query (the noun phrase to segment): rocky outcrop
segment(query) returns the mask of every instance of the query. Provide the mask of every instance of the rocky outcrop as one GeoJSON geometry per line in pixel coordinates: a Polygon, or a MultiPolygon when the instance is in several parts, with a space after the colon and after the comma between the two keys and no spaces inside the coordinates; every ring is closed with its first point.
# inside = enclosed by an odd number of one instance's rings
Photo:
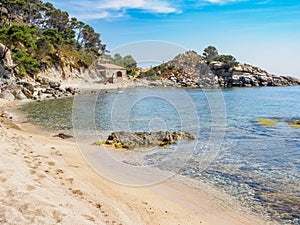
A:
{"type": "Polygon", "coordinates": [[[0,88],[0,97],[9,100],[20,100],[29,99],[40,100],[50,98],[68,97],[74,95],[78,92],[77,88],[69,87],[62,88],[60,83],[55,81],[48,80],[47,78],[38,78],[35,80],[29,80],[31,81],[25,80],[17,79],[13,82],[6,81],[2,81],[0,88]]]}
{"type": "Polygon", "coordinates": [[[12,71],[15,66],[12,59],[11,52],[6,46],[0,43],[0,60],[1,58],[0,65],[0,84],[4,82],[1,82],[1,80],[7,80],[11,79],[13,74],[12,71]]]}
{"type": "Polygon", "coordinates": [[[185,87],[245,87],[268,86],[291,86],[300,85],[300,80],[289,76],[283,76],[273,75],[257,67],[247,64],[238,64],[234,65],[218,61],[209,62],[205,60],[205,58],[192,51],[190,51],[177,56],[172,60],[151,69],[152,74],[154,72],[155,79],[150,79],[153,77],[147,76],[143,76],[147,79],[152,81],[148,82],[150,86],[162,86],[185,87]]]}
{"type": "Polygon", "coordinates": [[[186,132],[170,132],[166,131],[166,132],[162,131],[154,132],[133,132],[135,133],[122,131],[120,132],[115,132],[108,136],[107,140],[103,142],[105,143],[104,144],[112,145],[118,148],[124,148],[128,149],[143,148],[157,146],[163,146],[168,145],[175,144],[180,140],[186,140],[190,141],[195,139],[195,136],[193,134],[186,132]]]}
{"type": "Polygon", "coordinates": [[[216,62],[212,62],[210,66],[212,71],[216,74],[218,78],[218,82],[219,86],[224,87],[244,87],[267,86],[291,86],[300,85],[300,81],[299,79],[287,76],[281,76],[269,74],[268,72],[257,67],[252,66],[248,64],[239,64],[231,68],[225,63],[216,62]]]}

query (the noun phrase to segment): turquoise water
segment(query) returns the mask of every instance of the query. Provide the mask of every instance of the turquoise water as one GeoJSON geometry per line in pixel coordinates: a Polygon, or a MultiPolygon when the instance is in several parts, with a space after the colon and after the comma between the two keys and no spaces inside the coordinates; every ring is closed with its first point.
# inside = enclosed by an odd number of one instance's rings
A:
{"type": "MultiPolygon", "coordinates": [[[[209,183],[225,191],[256,212],[262,213],[266,217],[277,220],[284,224],[300,224],[300,129],[294,128],[288,122],[300,120],[300,87],[265,87],[261,88],[238,88],[218,90],[183,89],[134,89],[120,90],[107,94],[103,92],[96,96],[84,96],[78,100],[72,114],[73,98],[30,103],[21,107],[27,116],[28,121],[47,129],[71,131],[73,126],[72,117],[75,122],[75,129],[80,129],[88,124],[81,118],[89,118],[92,122],[88,125],[91,130],[101,130],[106,134],[115,130],[142,131],[165,130],[173,131],[184,130],[196,134],[198,143],[196,149],[190,149],[191,157],[187,158],[185,164],[157,164],[160,169],[171,171],[176,167],[181,175],[188,176],[194,179],[209,183]],[[271,127],[257,122],[260,118],[276,122],[271,127]],[[204,168],[203,157],[212,156],[204,168]]],[[[148,153],[144,158],[148,166],[158,161],[168,153],[148,153]]]]}

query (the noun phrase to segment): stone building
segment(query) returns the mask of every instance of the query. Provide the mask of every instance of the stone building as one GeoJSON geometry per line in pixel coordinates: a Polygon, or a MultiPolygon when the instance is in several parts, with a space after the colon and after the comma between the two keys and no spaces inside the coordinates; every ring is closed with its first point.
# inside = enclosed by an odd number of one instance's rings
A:
{"type": "Polygon", "coordinates": [[[108,64],[100,64],[97,66],[98,71],[107,79],[107,82],[114,83],[118,81],[118,80],[122,80],[126,77],[127,73],[126,69],[122,67],[112,64],[106,63],[108,64]]]}

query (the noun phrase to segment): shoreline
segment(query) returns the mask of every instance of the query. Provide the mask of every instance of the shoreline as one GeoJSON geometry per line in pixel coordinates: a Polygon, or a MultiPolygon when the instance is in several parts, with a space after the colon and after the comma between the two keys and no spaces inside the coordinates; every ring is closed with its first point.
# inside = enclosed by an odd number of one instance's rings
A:
{"type": "MultiPolygon", "coordinates": [[[[2,119],[0,130],[1,136],[0,149],[2,153],[0,157],[3,164],[0,169],[0,178],[2,185],[0,189],[3,194],[0,199],[0,214],[3,222],[12,221],[11,224],[48,224],[59,221],[60,224],[78,223],[83,224],[98,224],[102,222],[106,224],[207,224],[215,225],[224,224],[274,224],[274,221],[266,221],[252,214],[244,211],[231,199],[223,193],[217,193],[213,189],[205,190],[205,185],[197,190],[175,179],[168,180],[155,186],[136,188],[119,185],[105,179],[95,172],[87,163],[82,156],[74,141],[62,140],[34,130],[32,125],[17,124],[20,130],[13,126],[14,119],[9,126],[9,119],[2,119]],[[227,200],[232,202],[228,204],[227,200]]],[[[1,105],[5,104],[4,109],[8,107],[14,107],[15,102],[0,101],[1,105]]]]}

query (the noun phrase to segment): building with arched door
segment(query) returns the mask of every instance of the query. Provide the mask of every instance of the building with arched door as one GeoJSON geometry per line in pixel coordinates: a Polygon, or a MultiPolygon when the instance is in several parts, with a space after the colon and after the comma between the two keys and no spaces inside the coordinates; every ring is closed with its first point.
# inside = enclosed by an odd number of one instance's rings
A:
{"type": "Polygon", "coordinates": [[[127,72],[125,68],[112,64],[106,63],[108,64],[101,64],[97,65],[97,68],[98,70],[101,74],[103,76],[107,79],[108,82],[113,83],[118,82],[118,80],[124,80],[122,79],[126,78],[127,72]]]}

